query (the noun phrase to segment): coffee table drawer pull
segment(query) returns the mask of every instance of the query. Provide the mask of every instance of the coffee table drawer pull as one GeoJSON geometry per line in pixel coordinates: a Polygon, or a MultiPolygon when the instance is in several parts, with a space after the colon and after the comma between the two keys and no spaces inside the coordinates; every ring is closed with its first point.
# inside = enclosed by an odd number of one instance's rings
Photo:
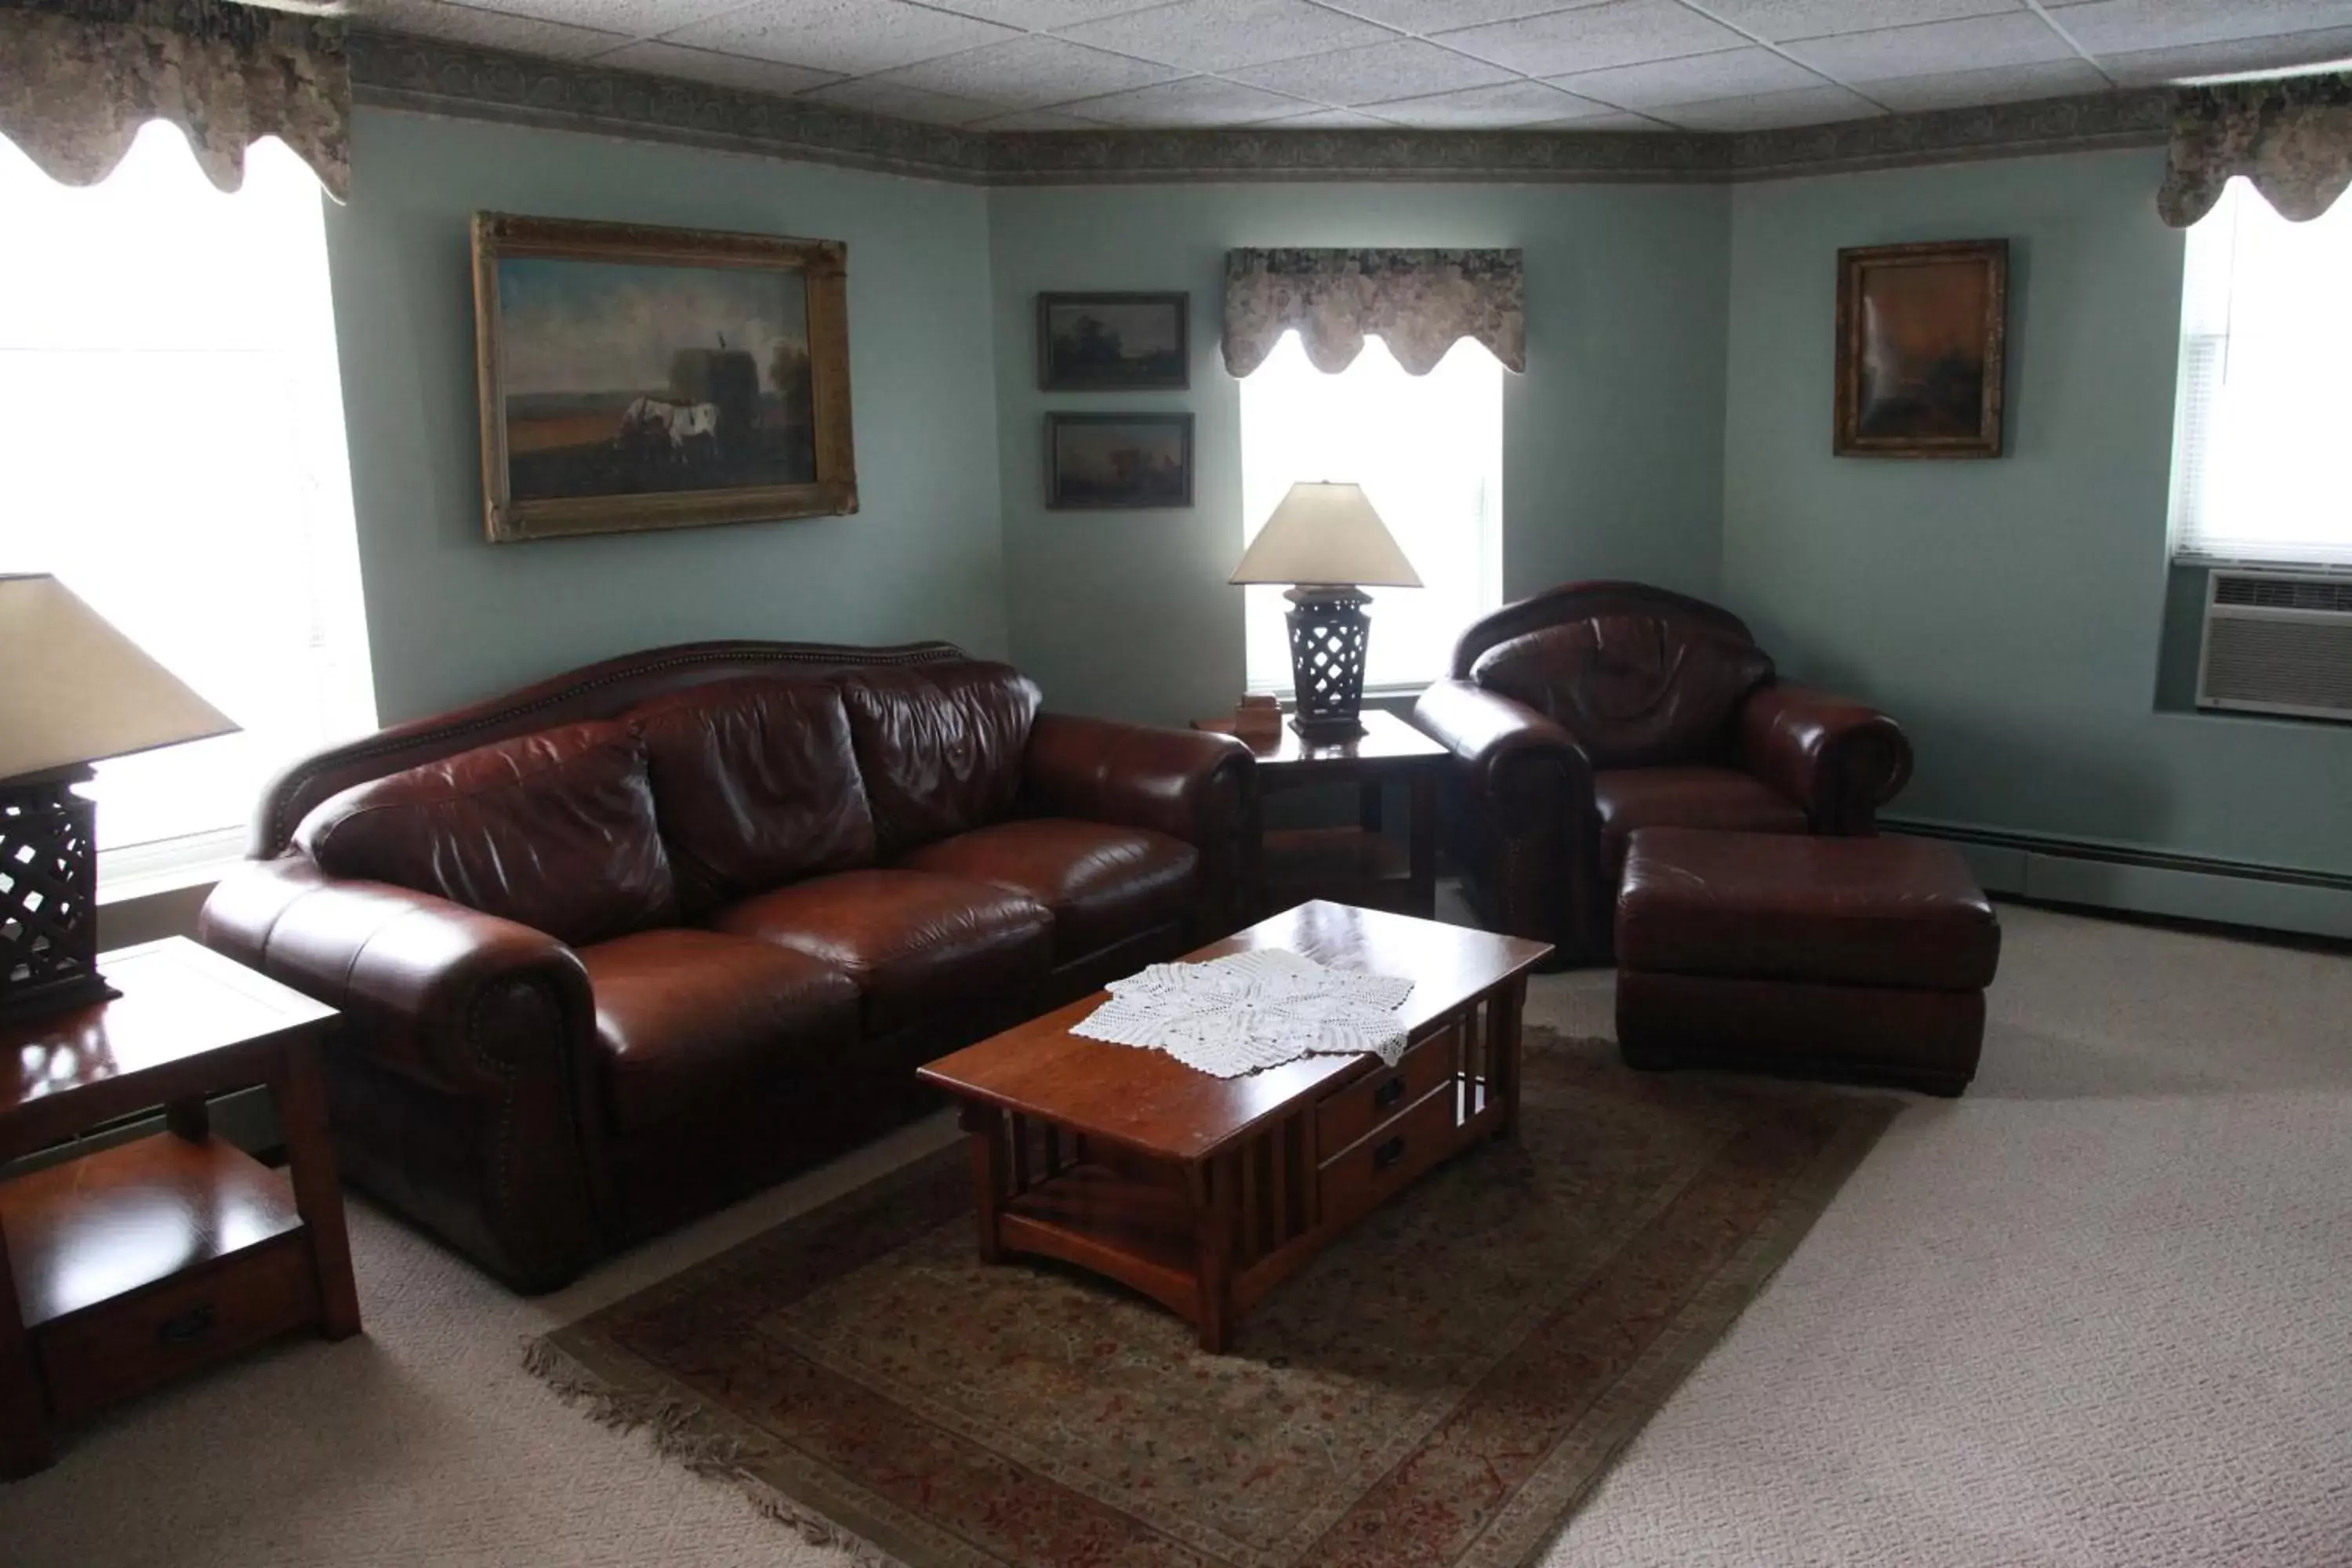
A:
{"type": "Polygon", "coordinates": [[[1385,1125],[1454,1074],[1459,1036],[1457,1026],[1444,1028],[1412,1047],[1393,1068],[1379,1068],[1319,1100],[1317,1111],[1318,1160],[1327,1162],[1367,1137],[1380,1133],[1385,1125]]]}
{"type": "Polygon", "coordinates": [[[1398,1104],[1403,1099],[1407,1086],[1403,1077],[1392,1077],[1381,1085],[1372,1097],[1375,1109],[1385,1110],[1398,1104]]]}
{"type": "Polygon", "coordinates": [[[201,1339],[211,1331],[216,1321],[216,1312],[212,1303],[205,1302],[192,1307],[163,1321],[156,1329],[155,1335],[158,1344],[165,1346],[179,1346],[192,1343],[201,1339]]]}
{"type": "Polygon", "coordinates": [[[1402,1135],[1388,1140],[1373,1150],[1372,1162],[1375,1170],[1385,1170],[1403,1158],[1406,1149],[1406,1141],[1402,1135]]]}

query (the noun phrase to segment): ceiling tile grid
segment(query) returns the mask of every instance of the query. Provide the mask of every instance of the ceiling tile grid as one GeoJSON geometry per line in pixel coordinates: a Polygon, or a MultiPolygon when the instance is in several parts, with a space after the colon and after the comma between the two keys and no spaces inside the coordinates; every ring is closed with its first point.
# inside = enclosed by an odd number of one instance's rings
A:
{"type": "Polygon", "coordinates": [[[341,0],[345,14],[387,31],[810,100],[898,119],[987,130],[1077,131],[1110,126],[1350,128],[1761,130],[2352,61],[2352,0],[341,0]]]}

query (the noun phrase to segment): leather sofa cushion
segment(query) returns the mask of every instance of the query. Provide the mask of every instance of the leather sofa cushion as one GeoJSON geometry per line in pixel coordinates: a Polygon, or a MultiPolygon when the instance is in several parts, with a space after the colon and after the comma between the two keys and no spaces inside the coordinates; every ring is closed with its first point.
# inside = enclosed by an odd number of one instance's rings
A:
{"type": "Polygon", "coordinates": [[[919,848],[899,863],[907,868],[956,877],[1018,892],[1046,907],[1053,915],[1055,961],[1077,960],[1186,914],[1200,858],[1193,847],[1162,834],[1060,818],[1034,818],[1001,823],[951,837],[919,848]]]}
{"type": "Polygon", "coordinates": [[[644,741],[658,818],[688,901],[702,908],[809,876],[872,864],[877,851],[874,824],[853,749],[847,714],[838,689],[821,681],[749,678],[690,689],[646,703],[629,716],[644,741]]]}
{"type": "Polygon", "coordinates": [[[859,1028],[859,988],[847,975],[802,952],[759,941],[705,931],[673,928],[635,933],[581,949],[594,1002],[596,1036],[607,1113],[614,1127],[627,1135],[667,1123],[758,1076],[792,1071],[855,1047],[859,1028]]]}
{"type": "Polygon", "coordinates": [[[1729,751],[1734,716],[1742,699],[1774,673],[1770,658],[1752,644],[1702,624],[1665,616],[1598,615],[1524,634],[1488,647],[1470,668],[1474,683],[1527,705],[1558,722],[1584,748],[1596,769],[1654,766],[1721,760],[1729,751]]]}
{"type": "Polygon", "coordinates": [[[972,660],[892,668],[879,667],[848,671],[837,679],[847,710],[857,761],[875,815],[884,860],[911,849],[1008,816],[1018,790],[1027,740],[1041,700],[1036,686],[1009,666],[972,660]]]}
{"type": "Polygon", "coordinates": [[[1997,968],[2000,936],[1993,910],[1951,846],[1903,837],[1851,838],[1647,829],[1634,837],[1618,904],[1617,954],[1621,968],[1648,972],[1928,990],[1973,991],[1989,984],[1997,968]]]}
{"type": "Polygon", "coordinates": [[[356,785],[320,803],[297,828],[294,842],[332,877],[390,882],[531,927],[576,947],[638,930],[674,923],[677,910],[673,872],[660,835],[640,742],[623,723],[588,722],[558,728],[476,749],[356,785]]]}
{"type": "Polygon", "coordinates": [[[878,1036],[982,1002],[1019,995],[1045,976],[1052,959],[1052,918],[1047,909],[1029,897],[983,883],[908,869],[883,868],[852,871],[817,878],[738,902],[716,912],[709,922],[715,930],[761,940],[803,952],[850,975],[863,994],[866,1033],[878,1036]]]}
{"type": "Polygon", "coordinates": [[[1773,834],[1803,834],[1809,830],[1808,817],[1799,805],[1751,775],[1724,767],[1686,766],[1616,770],[1595,774],[1593,793],[1600,821],[1601,868],[1610,885],[1615,886],[1624,865],[1629,836],[1641,828],[1668,826],[1773,834]]]}

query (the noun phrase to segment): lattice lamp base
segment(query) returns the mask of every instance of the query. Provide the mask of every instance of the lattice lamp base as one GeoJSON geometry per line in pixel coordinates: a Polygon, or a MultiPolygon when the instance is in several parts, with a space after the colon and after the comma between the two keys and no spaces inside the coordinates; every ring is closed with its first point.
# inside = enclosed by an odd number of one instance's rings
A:
{"type": "Polygon", "coordinates": [[[1360,708],[1369,632],[1368,595],[1352,586],[1300,584],[1286,592],[1294,607],[1286,614],[1294,670],[1297,710],[1290,724],[1304,739],[1314,740],[1347,739],[1361,734],[1360,708]]]}
{"type": "Polygon", "coordinates": [[[100,977],[97,966],[95,804],[69,787],[91,775],[81,768],[75,776],[0,784],[0,1022],[40,1017],[118,995],[100,977]]]}

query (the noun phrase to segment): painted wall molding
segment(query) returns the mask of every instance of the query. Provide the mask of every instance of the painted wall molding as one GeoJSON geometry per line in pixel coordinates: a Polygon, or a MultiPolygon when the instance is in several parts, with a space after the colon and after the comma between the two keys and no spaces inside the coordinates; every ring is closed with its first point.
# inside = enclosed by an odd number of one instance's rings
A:
{"type": "Polygon", "coordinates": [[[372,107],[656,141],[977,184],[1020,185],[1256,181],[1351,181],[1715,184],[2107,147],[2162,144],[2170,130],[2171,93],[2149,89],[1887,117],[1799,129],[1739,133],[1227,130],[1078,132],[977,132],[895,121],[797,100],[359,29],[350,37],[354,100],[372,107]]]}

